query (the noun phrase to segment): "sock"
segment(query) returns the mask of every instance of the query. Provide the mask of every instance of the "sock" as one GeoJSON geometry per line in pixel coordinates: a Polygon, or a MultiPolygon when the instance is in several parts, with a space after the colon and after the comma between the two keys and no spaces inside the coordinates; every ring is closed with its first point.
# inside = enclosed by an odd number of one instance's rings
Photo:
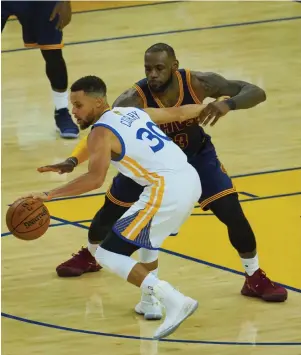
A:
{"type": "Polygon", "coordinates": [[[143,294],[149,295],[153,295],[154,293],[153,288],[158,284],[159,280],[154,274],[150,272],[143,281],[140,287],[142,290],[143,294]]]}
{"type": "MultiPolygon", "coordinates": [[[[149,290],[148,290],[145,292],[142,288],[141,298],[141,302],[151,303],[153,302],[152,298],[152,294],[149,293],[149,290]]],[[[151,274],[157,278],[158,274],[158,268],[156,269],[151,271],[151,274]]]]}
{"type": "Polygon", "coordinates": [[[95,258],[100,265],[105,268],[118,275],[124,279],[127,280],[130,273],[134,267],[137,263],[137,261],[127,256],[119,254],[114,253],[104,249],[99,245],[95,254],[95,258]]]}
{"type": "Polygon", "coordinates": [[[258,255],[256,254],[254,258],[251,258],[247,259],[241,258],[242,263],[246,273],[250,276],[252,276],[259,268],[259,264],[258,255]]]}
{"type": "Polygon", "coordinates": [[[158,268],[156,268],[156,269],[151,271],[152,274],[156,277],[158,277],[158,268]]]}
{"type": "Polygon", "coordinates": [[[97,249],[99,245],[100,244],[91,244],[88,240],[88,249],[92,256],[95,257],[95,254],[97,249]]]}
{"type": "Polygon", "coordinates": [[[68,91],[62,92],[51,91],[53,92],[53,99],[56,110],[59,110],[63,108],[68,108],[68,91]]]}

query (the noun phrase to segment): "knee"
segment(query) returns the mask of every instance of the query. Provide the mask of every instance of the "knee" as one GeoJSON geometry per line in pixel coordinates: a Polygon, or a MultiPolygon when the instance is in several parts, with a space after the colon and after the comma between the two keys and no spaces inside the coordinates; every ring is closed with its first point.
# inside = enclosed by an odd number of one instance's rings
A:
{"type": "Polygon", "coordinates": [[[42,55],[44,59],[47,64],[52,64],[64,61],[63,55],[61,49],[52,49],[50,50],[41,50],[42,55]]]}
{"type": "Polygon", "coordinates": [[[215,215],[228,227],[236,226],[241,224],[248,223],[240,204],[238,198],[237,194],[232,194],[221,198],[213,202],[210,206],[210,208],[215,215]]]}

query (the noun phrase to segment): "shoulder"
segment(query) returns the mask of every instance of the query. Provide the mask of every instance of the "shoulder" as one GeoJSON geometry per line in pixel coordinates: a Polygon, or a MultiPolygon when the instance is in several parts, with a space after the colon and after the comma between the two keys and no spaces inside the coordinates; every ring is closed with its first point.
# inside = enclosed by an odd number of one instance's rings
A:
{"type": "Polygon", "coordinates": [[[114,102],[112,106],[113,107],[130,107],[128,106],[144,108],[144,104],[143,100],[136,89],[133,87],[123,92],[114,102]]]}

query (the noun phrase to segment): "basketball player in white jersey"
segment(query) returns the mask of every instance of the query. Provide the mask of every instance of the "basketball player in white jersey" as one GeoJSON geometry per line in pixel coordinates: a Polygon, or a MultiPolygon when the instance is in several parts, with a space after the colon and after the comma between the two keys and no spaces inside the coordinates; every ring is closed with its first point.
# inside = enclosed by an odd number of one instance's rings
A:
{"type": "Polygon", "coordinates": [[[101,245],[89,244],[89,250],[99,264],[141,289],[145,299],[152,303],[160,301],[166,311],[166,316],[164,321],[154,334],[155,339],[165,337],[175,331],[178,326],[197,309],[198,302],[174,289],[169,283],[159,280],[155,274],[151,272],[154,259],[157,260],[159,248],[167,236],[177,233],[180,226],[188,217],[201,194],[201,184],[197,172],[187,161],[187,157],[178,146],[155,125],[175,121],[182,121],[198,117],[205,105],[191,105],[162,109],[148,108],[144,111],[133,107],[109,109],[106,96],[106,85],[99,77],[88,76],[80,79],[71,86],[71,99],[74,114],[82,130],[93,126],[88,138],[89,162],[88,172],[65,185],[45,193],[32,194],[28,196],[45,201],[54,198],[79,195],[100,187],[104,182],[110,162],[123,174],[145,187],[139,199],[115,224],[101,245]],[[130,257],[139,248],[144,257],[140,263],[130,257]]]}

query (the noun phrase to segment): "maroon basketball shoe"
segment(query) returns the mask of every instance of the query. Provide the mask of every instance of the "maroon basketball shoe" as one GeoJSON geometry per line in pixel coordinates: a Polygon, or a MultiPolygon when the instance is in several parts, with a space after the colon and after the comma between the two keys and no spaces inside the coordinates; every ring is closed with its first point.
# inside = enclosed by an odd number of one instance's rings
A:
{"type": "Polygon", "coordinates": [[[261,269],[258,269],[252,276],[246,275],[245,282],[241,291],[242,295],[250,297],[257,297],[270,302],[284,302],[287,298],[287,290],[283,287],[271,281],[261,269]]]}
{"type": "Polygon", "coordinates": [[[72,254],[72,258],[63,263],[59,265],[56,269],[58,276],[63,277],[71,277],[80,276],[84,273],[93,272],[97,272],[102,268],[91,254],[87,248],[83,248],[76,254],[72,254]]]}

